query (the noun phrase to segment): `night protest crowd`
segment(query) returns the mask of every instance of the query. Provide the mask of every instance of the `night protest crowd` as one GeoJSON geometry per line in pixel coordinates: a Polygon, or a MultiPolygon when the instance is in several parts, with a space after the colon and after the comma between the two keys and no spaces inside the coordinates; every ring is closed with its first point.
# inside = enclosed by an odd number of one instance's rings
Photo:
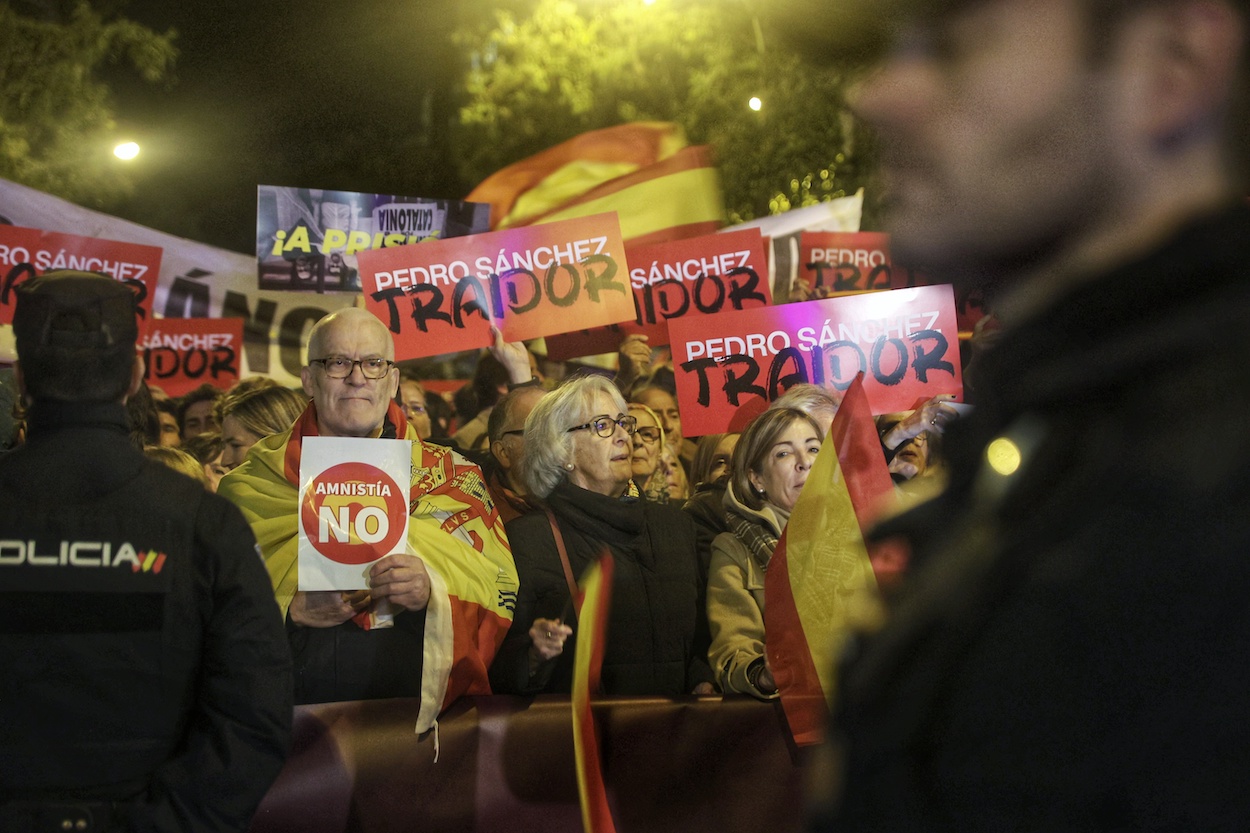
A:
{"type": "MultiPolygon", "coordinates": [[[[484,577],[446,525],[422,529],[413,510],[409,554],[388,556],[372,570],[369,591],[301,592],[295,586],[295,487],[290,473],[290,451],[306,436],[380,436],[412,439],[414,468],[445,468],[454,475],[421,496],[414,481],[412,506],[426,500],[459,514],[469,542],[489,559],[489,579],[506,583],[511,623],[488,612],[455,627],[474,631],[449,635],[456,655],[444,695],[423,706],[417,726],[427,729],[457,694],[569,694],[577,617],[572,602],[578,577],[606,551],[616,560],[601,689],[608,695],[744,694],[767,702],[778,695],[764,652],[762,576],[838,406],[836,393],[811,384],[796,385],[737,433],[685,438],[666,351],[653,351],[640,336],[628,336],[621,345],[616,375],[583,367],[558,381],[540,369],[564,370],[501,338],[482,355],[455,408],[393,359],[390,334],[370,312],[351,308],[327,316],[312,330],[301,391],[253,375],[222,391],[206,384],[174,399],[139,379],[121,405],[35,395],[15,396],[4,456],[16,467],[62,446],[77,447],[98,431],[235,503],[253,527],[286,628],[286,640],[266,646],[267,656],[292,656],[290,677],[281,662],[258,668],[254,646],[231,660],[267,678],[272,702],[254,701],[257,712],[276,705],[424,696],[432,663],[444,663],[430,647],[431,633],[447,626],[428,612],[437,586],[484,577]],[[395,611],[386,625],[372,618],[384,599],[395,611]],[[273,691],[281,679],[291,690],[273,691]]],[[[917,411],[891,415],[882,421],[882,453],[900,481],[940,477],[940,463],[925,444],[954,414],[941,396],[917,411]]],[[[51,273],[24,286],[17,318],[20,350],[28,339],[23,317],[44,314],[44,331],[83,326],[70,291],[109,279],[78,273],[51,273]]],[[[54,354],[57,361],[73,355],[76,365],[39,364],[39,347],[26,347],[28,368],[57,368],[79,383],[101,361],[82,351],[54,354]]],[[[252,751],[278,765],[282,743],[273,737],[252,751]]],[[[152,817],[167,811],[153,799],[152,817]]],[[[452,593],[463,604],[473,593],[452,593]]]]}
{"type": "MultiPolygon", "coordinates": [[[[908,508],[875,524],[866,537],[896,554],[875,611],[841,651],[827,751],[810,829],[857,831],[1242,831],[1250,829],[1250,557],[1250,383],[1250,212],[1244,196],[1250,177],[1250,10],[1244,0],[984,0],[948,2],[876,2],[893,23],[877,71],[866,78],[854,106],[882,134],[894,253],[985,294],[1001,329],[972,350],[964,378],[966,413],[942,395],[876,420],[876,445],[908,508]]],[[[312,325],[298,392],[246,378],[229,391],[198,390],[168,405],[143,384],[131,292],[103,277],[60,272],[20,284],[14,319],[18,421],[0,464],[0,558],[24,564],[0,614],[0,830],[243,830],[285,760],[294,704],[402,697],[418,699],[417,732],[436,731],[439,712],[461,695],[569,693],[578,631],[576,582],[606,552],[616,565],[601,684],[605,694],[777,699],[779,679],[765,652],[764,580],[836,412],[851,407],[820,387],[797,385],[729,434],[687,438],[664,357],[636,338],[621,342],[617,373],[558,374],[521,344],[496,339],[451,405],[396,363],[391,331],[367,310],[347,307],[312,325]],[[300,463],[316,438],[410,439],[412,481],[407,541],[368,568],[368,590],[300,591],[297,553],[300,463]],[[102,594],[77,573],[104,562],[129,565],[102,594]]]]}

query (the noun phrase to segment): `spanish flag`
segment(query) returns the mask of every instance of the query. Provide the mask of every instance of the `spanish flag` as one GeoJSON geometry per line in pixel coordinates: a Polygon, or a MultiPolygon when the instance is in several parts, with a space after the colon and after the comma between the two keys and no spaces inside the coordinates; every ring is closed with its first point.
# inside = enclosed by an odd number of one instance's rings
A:
{"type": "Polygon", "coordinates": [[[576,769],[584,831],[588,833],[616,833],[607,797],[597,730],[591,707],[591,695],[598,692],[605,647],[614,561],[606,552],[583,576],[576,605],[578,618],[578,637],[575,652],[571,702],[576,769]]]}
{"type": "Polygon", "coordinates": [[[688,146],[680,127],[671,123],[642,122],[588,132],[504,168],[488,177],[469,194],[466,200],[491,204],[491,230],[499,230],[615,211],[618,215],[624,240],[629,245],[655,243],[712,233],[724,224],[725,211],[719,177],[706,146],[688,146]]]}
{"type": "Polygon", "coordinates": [[[792,736],[799,746],[821,742],[829,714],[829,695],[833,690],[836,657],[849,630],[851,607],[866,595],[876,595],[876,584],[863,533],[893,496],[893,488],[860,375],[847,390],[770,563],[765,578],[765,616],[766,650],[792,736]]]}

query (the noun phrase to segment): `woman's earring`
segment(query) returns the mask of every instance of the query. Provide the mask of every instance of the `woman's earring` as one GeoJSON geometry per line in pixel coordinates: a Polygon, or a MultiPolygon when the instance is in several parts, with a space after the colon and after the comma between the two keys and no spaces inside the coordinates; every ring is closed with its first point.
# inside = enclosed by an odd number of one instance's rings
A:
{"type": "Polygon", "coordinates": [[[574,468],[574,464],[570,462],[571,463],[565,463],[563,466],[564,469],[568,471],[572,471],[574,468]]]}

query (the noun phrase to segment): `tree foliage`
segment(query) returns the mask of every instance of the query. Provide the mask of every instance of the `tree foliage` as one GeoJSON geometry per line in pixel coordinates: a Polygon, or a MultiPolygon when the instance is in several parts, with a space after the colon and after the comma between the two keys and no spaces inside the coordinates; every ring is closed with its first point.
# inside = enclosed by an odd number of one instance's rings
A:
{"type": "Polygon", "coordinates": [[[611,3],[600,0],[534,0],[528,12],[499,11],[490,26],[460,28],[456,40],[471,56],[455,142],[460,174],[475,183],[497,169],[585,131],[638,120],[671,121],[682,125],[691,143],[712,145],[720,163],[730,221],[736,222],[851,193],[864,184],[872,168],[872,143],[846,111],[847,74],[840,68],[808,65],[762,26],[751,0],[657,0],[649,6],[638,0],[611,3]],[[762,99],[762,109],[755,113],[746,106],[752,96],[762,99]]]}
{"type": "Polygon", "coordinates": [[[99,206],[131,190],[127,173],[111,156],[115,119],[108,85],[100,77],[109,66],[122,65],[138,72],[149,83],[166,78],[176,54],[172,32],[160,35],[128,19],[107,20],[85,3],[79,2],[62,14],[29,15],[21,13],[9,2],[0,3],[0,176],[81,204],[99,206]]]}

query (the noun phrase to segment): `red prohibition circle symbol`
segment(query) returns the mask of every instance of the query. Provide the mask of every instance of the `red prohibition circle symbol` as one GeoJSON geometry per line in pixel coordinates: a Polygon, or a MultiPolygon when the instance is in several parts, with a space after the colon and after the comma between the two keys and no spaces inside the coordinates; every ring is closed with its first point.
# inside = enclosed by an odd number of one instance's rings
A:
{"type": "Polygon", "coordinates": [[[398,542],[403,530],[402,519],[407,511],[407,502],[394,480],[379,468],[361,462],[349,462],[330,467],[313,479],[306,488],[301,507],[302,526],[314,548],[326,558],[342,564],[357,565],[374,561],[390,553],[398,542]]]}

